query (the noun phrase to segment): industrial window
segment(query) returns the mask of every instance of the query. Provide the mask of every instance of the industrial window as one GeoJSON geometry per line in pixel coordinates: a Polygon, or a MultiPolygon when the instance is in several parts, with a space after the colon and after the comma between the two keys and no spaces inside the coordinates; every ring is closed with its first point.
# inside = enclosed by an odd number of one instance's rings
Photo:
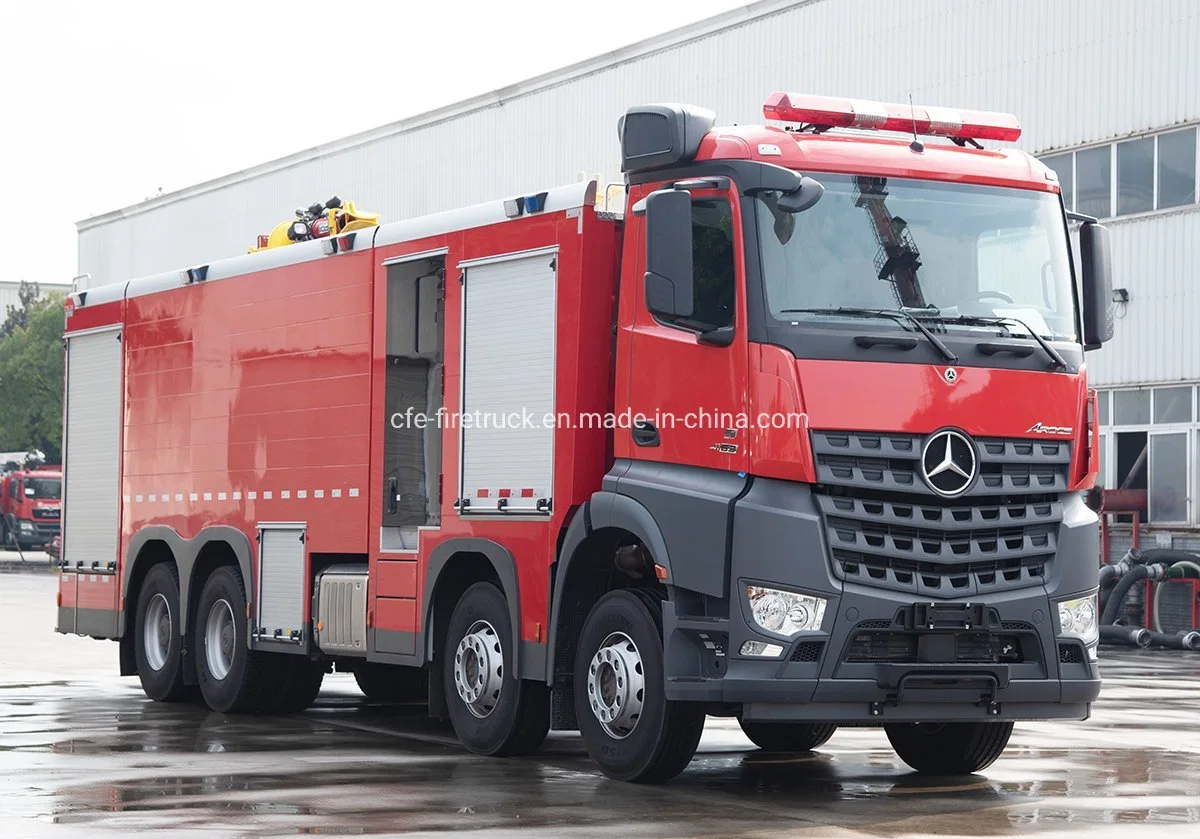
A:
{"type": "Polygon", "coordinates": [[[1153,391],[1153,422],[1157,424],[1178,423],[1189,423],[1193,420],[1192,403],[1192,388],[1186,387],[1180,387],[1158,388],[1153,391]]]}
{"type": "Polygon", "coordinates": [[[1097,402],[1102,424],[1108,417],[1111,405],[1111,422],[1101,436],[1101,472],[1099,483],[1106,487],[1145,492],[1145,502],[1141,509],[1143,521],[1165,525],[1195,524],[1200,516],[1200,506],[1191,504],[1191,495],[1200,485],[1200,434],[1197,430],[1196,388],[1190,384],[1151,388],[1099,391],[1097,402]]]}
{"type": "Polygon", "coordinates": [[[1154,209],[1154,137],[1150,137],[1117,144],[1117,215],[1122,215],[1148,211],[1154,209]]]}
{"type": "Polygon", "coordinates": [[[694,295],[692,319],[718,327],[733,325],[736,294],[735,265],[735,251],[731,203],[725,200],[696,200],[692,207],[694,295]]]}
{"type": "Polygon", "coordinates": [[[1145,390],[1120,390],[1113,393],[1113,426],[1132,425],[1144,425],[1150,423],[1150,392],[1145,390]]]}
{"type": "Polygon", "coordinates": [[[1111,216],[1111,146],[1103,146],[1076,153],[1077,208],[1078,212],[1100,218],[1111,216]]]}
{"type": "Polygon", "coordinates": [[[1158,205],[1161,209],[1194,203],[1197,199],[1196,185],[1197,134],[1195,127],[1163,134],[1158,137],[1158,205]]]}
{"type": "Polygon", "coordinates": [[[1059,181],[1065,206],[1069,210],[1074,210],[1074,156],[1071,152],[1042,158],[1042,162],[1055,171],[1059,181]]]}
{"type": "Polygon", "coordinates": [[[1187,433],[1171,433],[1151,435],[1150,456],[1149,519],[1152,522],[1183,523],[1188,521],[1187,473],[1188,469],[1187,446],[1187,433]]]}
{"type": "Polygon", "coordinates": [[[1101,218],[1193,205],[1198,201],[1198,130],[1195,125],[1143,137],[1070,152],[1059,152],[1040,159],[1057,174],[1066,208],[1101,218]]]}

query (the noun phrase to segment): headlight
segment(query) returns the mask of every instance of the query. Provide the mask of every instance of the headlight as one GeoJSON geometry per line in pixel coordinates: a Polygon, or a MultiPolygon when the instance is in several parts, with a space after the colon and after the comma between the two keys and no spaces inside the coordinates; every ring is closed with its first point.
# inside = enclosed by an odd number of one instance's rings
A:
{"type": "Polygon", "coordinates": [[[1061,636],[1079,638],[1089,645],[1098,642],[1098,620],[1096,594],[1080,598],[1061,601],[1057,603],[1061,636]]]}
{"type": "Polygon", "coordinates": [[[755,623],[763,629],[773,633],[790,636],[800,632],[818,630],[821,626],[826,605],[826,599],[763,587],[747,586],[747,594],[755,623]]]}
{"type": "Polygon", "coordinates": [[[774,658],[778,658],[783,652],[783,646],[760,641],[746,641],[740,649],[741,656],[750,656],[774,658]]]}
{"type": "Polygon", "coordinates": [[[18,527],[20,531],[25,532],[30,532],[34,530],[33,524],[28,521],[20,521],[18,527]]]}

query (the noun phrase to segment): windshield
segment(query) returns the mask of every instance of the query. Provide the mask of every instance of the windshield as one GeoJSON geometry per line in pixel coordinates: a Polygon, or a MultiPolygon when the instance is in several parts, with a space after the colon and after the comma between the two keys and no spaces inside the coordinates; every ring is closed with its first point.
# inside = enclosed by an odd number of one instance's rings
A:
{"type": "Polygon", "coordinates": [[[27,478],[25,482],[26,496],[36,499],[61,499],[61,480],[56,478],[27,478]]]}
{"type": "MultiPolygon", "coordinates": [[[[997,330],[996,324],[970,322],[971,318],[1015,318],[1044,337],[1077,341],[1067,238],[1058,196],[1047,192],[880,177],[816,174],[826,192],[812,208],[795,215],[775,210],[776,193],[760,193],[756,200],[767,306],[775,320],[790,323],[827,322],[845,319],[836,312],[803,310],[901,308],[922,318],[936,318],[952,329],[997,330]]],[[[1008,321],[1004,331],[1028,334],[1021,324],[1008,321]]]]}

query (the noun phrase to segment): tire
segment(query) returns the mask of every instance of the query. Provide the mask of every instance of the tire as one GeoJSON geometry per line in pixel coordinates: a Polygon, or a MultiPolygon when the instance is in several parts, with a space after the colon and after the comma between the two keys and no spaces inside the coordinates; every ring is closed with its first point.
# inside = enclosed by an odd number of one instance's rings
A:
{"type": "Polygon", "coordinates": [[[193,698],[195,691],[184,684],[182,661],[183,638],[180,629],[179,584],[174,566],[169,563],[161,563],[152,567],[143,581],[138,598],[133,629],[134,648],[137,671],[144,692],[150,699],[161,702],[174,702],[193,698]]]}
{"type": "Polygon", "coordinates": [[[805,752],[813,750],[827,742],[837,730],[837,725],[829,723],[795,723],[746,721],[739,719],[739,723],[745,735],[759,748],[768,752],[805,752]]]}
{"type": "Polygon", "coordinates": [[[425,670],[416,668],[364,662],[355,667],[354,672],[355,680],[366,698],[375,701],[426,701],[428,692],[428,675],[425,670]]]}
{"type": "Polygon", "coordinates": [[[240,575],[233,567],[225,566],[215,570],[205,582],[192,623],[197,675],[201,693],[208,707],[215,711],[252,713],[272,709],[284,670],[286,656],[248,650],[247,643],[246,599],[240,575]]]}
{"type": "Polygon", "coordinates": [[[301,656],[290,656],[280,656],[279,668],[281,672],[280,686],[271,705],[271,710],[282,713],[297,713],[308,709],[317,698],[326,672],[325,662],[315,662],[301,656]]]}
{"type": "Polygon", "coordinates": [[[574,668],[574,690],[579,728],[587,751],[608,777],[624,781],[661,782],[680,774],[693,757],[703,731],[705,716],[699,705],[666,700],[661,627],[661,602],[655,594],[640,590],[619,590],[608,593],[594,605],[583,626],[574,668]]]}
{"type": "Polygon", "coordinates": [[[456,734],[466,748],[475,754],[508,756],[532,753],[539,747],[548,732],[550,723],[549,692],[545,684],[519,679],[513,666],[512,631],[507,603],[501,591],[491,583],[476,583],[466,590],[453,611],[448,627],[446,644],[440,655],[443,682],[450,719],[456,734]]]}
{"type": "Polygon", "coordinates": [[[1013,722],[955,722],[940,724],[892,724],[884,726],[887,737],[899,757],[909,766],[920,773],[938,775],[961,775],[975,773],[991,765],[1004,751],[1013,730],[1013,722]]]}

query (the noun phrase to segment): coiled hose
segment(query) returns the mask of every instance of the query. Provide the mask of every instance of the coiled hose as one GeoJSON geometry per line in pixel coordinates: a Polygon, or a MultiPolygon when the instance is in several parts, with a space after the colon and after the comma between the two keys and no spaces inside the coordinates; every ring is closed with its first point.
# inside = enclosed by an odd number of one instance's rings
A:
{"type": "Polygon", "coordinates": [[[1133,627],[1109,625],[1100,625],[1099,630],[1099,636],[1101,640],[1116,643],[1145,648],[1151,644],[1153,633],[1143,627],[1133,627]]]}
{"type": "Polygon", "coordinates": [[[1104,605],[1100,621],[1102,626],[1113,624],[1126,597],[1134,584],[1151,576],[1150,566],[1144,565],[1138,565],[1121,577],[1109,594],[1104,605]]]}

